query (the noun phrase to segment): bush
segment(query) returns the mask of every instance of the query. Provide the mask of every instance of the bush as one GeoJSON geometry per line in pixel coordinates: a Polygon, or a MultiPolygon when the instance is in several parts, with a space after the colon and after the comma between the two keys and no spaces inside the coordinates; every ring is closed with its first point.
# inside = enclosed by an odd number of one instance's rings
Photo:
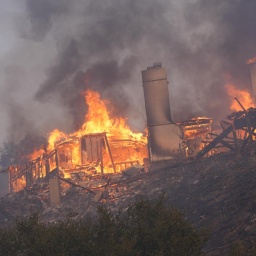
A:
{"type": "Polygon", "coordinates": [[[182,213],[177,210],[166,207],[162,198],[155,201],[140,200],[129,206],[127,210],[116,215],[112,214],[106,207],[98,207],[98,215],[96,220],[79,221],[70,219],[60,222],[52,224],[47,224],[39,221],[39,214],[35,214],[26,219],[18,219],[13,226],[7,229],[0,229],[0,255],[24,255],[28,256],[41,255],[110,255],[144,255],[159,255],[186,256],[202,255],[202,247],[206,240],[205,232],[198,231],[190,224],[185,219],[182,213]]]}
{"type": "Polygon", "coordinates": [[[235,242],[233,242],[230,248],[229,256],[255,256],[256,254],[256,244],[255,239],[251,240],[251,238],[248,242],[248,240],[242,240],[235,242]]]}
{"type": "Polygon", "coordinates": [[[165,206],[162,199],[157,200],[152,202],[148,201],[140,201],[129,207],[127,216],[128,222],[128,229],[129,237],[133,237],[134,243],[133,250],[139,253],[137,255],[172,255],[183,256],[187,255],[191,256],[196,255],[201,255],[202,246],[206,241],[206,232],[202,231],[198,231],[190,224],[186,221],[184,215],[176,209],[170,209],[165,206]]]}

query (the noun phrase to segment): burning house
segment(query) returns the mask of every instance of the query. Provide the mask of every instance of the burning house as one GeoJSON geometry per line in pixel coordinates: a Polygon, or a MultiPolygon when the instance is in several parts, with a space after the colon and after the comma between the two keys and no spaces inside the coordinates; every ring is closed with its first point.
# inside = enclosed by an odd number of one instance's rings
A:
{"type": "Polygon", "coordinates": [[[100,99],[99,93],[89,90],[85,91],[85,100],[88,107],[88,112],[85,118],[85,122],[79,130],[71,134],[66,134],[56,129],[50,135],[48,141],[48,146],[34,152],[31,156],[31,161],[22,166],[10,167],[9,171],[10,175],[10,191],[17,191],[21,189],[25,186],[29,187],[34,182],[49,176],[49,174],[55,173],[58,177],[67,178],[84,173],[92,175],[108,173],[115,173],[137,165],[145,165],[148,161],[152,163],[163,161],[179,162],[181,159],[193,157],[198,153],[205,143],[208,143],[210,139],[208,135],[211,131],[212,118],[195,118],[191,120],[176,123],[172,120],[170,107],[167,76],[166,69],[162,67],[161,63],[157,63],[142,72],[143,89],[144,93],[147,119],[147,137],[141,133],[132,132],[126,124],[126,120],[122,118],[111,118],[107,108],[108,102],[100,99]]]}
{"type": "MultiPolygon", "coordinates": [[[[79,130],[71,134],[66,134],[56,129],[49,135],[48,146],[34,152],[31,156],[31,161],[21,166],[13,166],[9,167],[10,185],[10,191],[17,191],[53,174],[60,178],[71,178],[75,175],[101,175],[107,173],[116,173],[135,166],[145,167],[145,163],[156,163],[163,161],[179,162],[185,159],[197,158],[219,152],[216,148],[220,146],[236,153],[243,151],[245,147],[255,136],[255,109],[245,109],[237,98],[237,102],[243,110],[234,113],[228,116],[229,121],[221,121],[222,131],[219,135],[212,131],[212,118],[200,117],[184,121],[174,122],[171,115],[167,75],[166,69],[162,67],[161,63],[156,63],[142,71],[143,87],[147,120],[147,128],[145,134],[131,131],[124,118],[113,118],[107,109],[108,102],[100,99],[99,93],[89,90],[85,91],[85,100],[88,107],[88,111],[85,117],[85,122],[79,130]]],[[[255,62],[250,61],[252,84],[255,79],[254,70],[255,62]]],[[[234,90],[229,86],[230,91],[234,90]]]]}
{"type": "Polygon", "coordinates": [[[146,158],[147,154],[146,149],[146,144],[128,138],[112,139],[108,139],[106,132],[101,133],[96,133],[88,134],[65,141],[56,144],[56,148],[59,168],[61,169],[66,176],[70,176],[69,174],[79,170],[83,170],[87,172],[98,173],[104,174],[105,172],[112,173],[118,172],[134,165],[143,163],[143,158],[146,158]]]}
{"type": "Polygon", "coordinates": [[[34,182],[44,178],[53,173],[60,177],[69,178],[76,174],[78,175],[82,173],[93,174],[115,173],[135,165],[143,165],[144,161],[148,158],[147,149],[147,138],[141,133],[132,132],[126,124],[126,120],[122,118],[111,118],[106,106],[108,103],[102,100],[97,92],[88,90],[85,94],[85,99],[88,106],[88,112],[85,118],[86,121],[78,131],[71,134],[66,134],[56,129],[50,135],[48,141],[48,146],[36,151],[30,156],[31,161],[23,165],[17,166],[12,166],[9,168],[10,178],[10,191],[18,191],[26,186],[28,187],[34,182]]]}

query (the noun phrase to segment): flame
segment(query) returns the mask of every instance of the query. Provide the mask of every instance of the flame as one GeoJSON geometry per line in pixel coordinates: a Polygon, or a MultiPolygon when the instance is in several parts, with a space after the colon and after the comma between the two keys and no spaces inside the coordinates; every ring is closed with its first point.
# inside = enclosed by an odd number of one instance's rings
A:
{"type": "Polygon", "coordinates": [[[192,130],[185,130],[184,132],[185,138],[192,139],[202,134],[202,132],[197,130],[198,129],[194,129],[192,130]]]}
{"type": "Polygon", "coordinates": [[[110,105],[109,101],[100,99],[100,95],[96,92],[91,90],[87,90],[84,94],[86,103],[88,106],[88,112],[85,117],[85,121],[80,130],[72,134],[71,136],[79,136],[92,133],[100,133],[104,132],[108,133],[110,137],[125,138],[133,139],[137,141],[144,141],[146,144],[146,137],[144,137],[142,133],[138,133],[132,132],[126,124],[126,119],[122,118],[110,118],[110,114],[107,109],[107,105],[110,105]]]}
{"type": "Polygon", "coordinates": [[[252,58],[247,61],[246,64],[251,64],[256,62],[256,57],[254,58],[252,58]]]}
{"type": "Polygon", "coordinates": [[[50,151],[54,149],[55,148],[55,144],[56,142],[61,140],[62,139],[68,139],[68,135],[67,135],[59,130],[57,129],[53,130],[49,135],[48,141],[48,145],[47,150],[50,151]]]}
{"type": "Polygon", "coordinates": [[[211,136],[210,138],[209,134],[211,131],[211,125],[213,120],[212,118],[204,117],[194,117],[196,118],[176,123],[182,128],[183,134],[183,146],[182,144],[185,154],[185,156],[189,158],[194,156],[204,147],[207,142],[211,140],[211,136]]]}
{"type": "Polygon", "coordinates": [[[194,139],[195,137],[202,136],[209,133],[211,128],[212,120],[212,118],[202,117],[196,117],[189,120],[178,123],[182,126],[183,130],[185,140],[186,139],[194,139]]]}
{"type": "Polygon", "coordinates": [[[35,151],[26,157],[32,160],[35,159],[36,159],[42,155],[45,151],[41,148],[42,149],[38,149],[34,150],[35,151]]]}
{"type": "MultiPolygon", "coordinates": [[[[110,105],[109,101],[101,99],[99,93],[91,90],[86,90],[83,94],[85,98],[85,102],[88,106],[88,111],[85,116],[85,120],[81,128],[77,131],[68,135],[57,129],[54,130],[49,134],[47,151],[49,152],[56,148],[56,145],[62,142],[64,146],[61,146],[63,150],[68,150],[68,157],[72,158],[72,164],[77,165],[81,164],[81,152],[79,147],[78,138],[84,135],[102,133],[106,133],[109,141],[114,141],[118,140],[127,141],[135,143],[133,146],[123,143],[123,148],[126,148],[123,153],[121,148],[116,148],[116,143],[113,149],[115,155],[119,155],[119,159],[132,162],[137,160],[138,158],[147,157],[147,153],[142,150],[142,147],[146,148],[147,138],[141,133],[132,131],[126,124],[127,119],[123,118],[111,118],[107,106],[110,105]],[[136,150],[133,148],[136,143],[136,150]]],[[[102,148],[103,161],[104,165],[104,172],[114,168],[111,167],[111,159],[106,149],[102,148]]],[[[41,151],[37,151],[30,155],[34,157],[41,151]]],[[[143,162],[141,158],[139,162],[143,162]]]]}
{"type": "Polygon", "coordinates": [[[18,179],[14,182],[12,183],[13,187],[13,191],[16,192],[17,192],[25,188],[26,186],[26,180],[24,176],[22,176],[22,177],[18,179]]]}
{"type": "MultiPolygon", "coordinates": [[[[229,83],[225,86],[227,90],[229,96],[238,98],[238,99],[241,103],[245,109],[247,109],[254,106],[253,100],[249,92],[245,90],[241,90],[236,88],[234,85],[229,83]]],[[[234,101],[230,107],[230,109],[234,111],[238,111],[242,110],[240,105],[239,105],[237,101],[234,101]]]]}

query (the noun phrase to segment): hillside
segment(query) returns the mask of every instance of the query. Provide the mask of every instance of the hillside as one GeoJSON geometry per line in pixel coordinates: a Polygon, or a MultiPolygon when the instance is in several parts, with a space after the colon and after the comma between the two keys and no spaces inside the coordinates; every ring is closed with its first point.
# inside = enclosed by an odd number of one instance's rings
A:
{"type": "Polygon", "coordinates": [[[165,164],[153,166],[149,172],[139,168],[131,168],[122,173],[95,177],[77,175],[71,180],[80,186],[71,185],[65,181],[61,181],[62,192],[61,204],[53,209],[49,204],[49,188],[46,182],[36,184],[28,190],[28,188],[12,195],[8,194],[0,199],[0,225],[5,226],[12,221],[15,216],[27,216],[36,211],[40,212],[43,221],[57,221],[67,217],[76,218],[86,218],[86,216],[95,214],[97,206],[104,204],[114,212],[121,208],[125,209],[127,205],[139,197],[155,198],[164,193],[169,204],[183,211],[190,222],[199,228],[205,228],[209,230],[210,236],[205,248],[206,255],[227,255],[233,244],[241,244],[247,248],[252,249],[255,244],[256,227],[256,155],[242,156],[238,159],[228,154],[221,154],[191,162],[177,165],[165,164]]]}

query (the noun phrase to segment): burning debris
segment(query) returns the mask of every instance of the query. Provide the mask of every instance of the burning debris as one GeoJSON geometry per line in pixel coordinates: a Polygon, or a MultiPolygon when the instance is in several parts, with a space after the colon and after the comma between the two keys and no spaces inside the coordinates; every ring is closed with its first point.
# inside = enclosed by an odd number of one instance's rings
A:
{"type": "MultiPolygon", "coordinates": [[[[18,191],[25,187],[28,188],[34,183],[41,180],[50,178],[54,175],[65,179],[73,179],[75,175],[83,174],[92,175],[120,172],[134,166],[143,166],[147,171],[148,167],[148,163],[156,163],[160,161],[167,161],[178,162],[214,152],[212,146],[216,140],[213,140],[213,135],[211,126],[213,119],[205,117],[194,118],[190,120],[175,123],[172,119],[170,109],[167,75],[166,69],[162,67],[161,63],[156,63],[151,67],[146,70],[142,71],[142,76],[146,110],[147,116],[147,124],[148,138],[141,133],[134,133],[127,127],[125,118],[112,118],[107,108],[108,102],[100,99],[99,93],[89,90],[84,93],[86,103],[88,106],[88,112],[85,117],[85,122],[79,130],[71,134],[66,134],[56,129],[50,133],[47,147],[44,146],[30,155],[31,161],[23,165],[17,166],[12,166],[9,168],[10,178],[10,191],[18,191]]],[[[223,142],[226,146],[228,142],[223,142]]],[[[229,145],[230,150],[233,147],[229,145]]]]}
{"type": "MultiPolygon", "coordinates": [[[[100,99],[98,92],[87,90],[84,94],[86,103],[88,107],[88,112],[85,117],[85,122],[79,130],[71,134],[66,134],[56,129],[50,133],[47,147],[43,146],[40,150],[36,150],[31,156],[31,162],[18,166],[9,167],[10,185],[10,191],[19,191],[24,188],[28,189],[34,184],[45,180],[52,182],[52,178],[56,177],[64,183],[82,188],[95,193],[90,187],[80,185],[80,181],[84,181],[89,177],[94,178],[98,175],[115,174],[121,172],[126,175],[133,175],[139,172],[147,172],[151,163],[151,169],[154,165],[167,160],[169,164],[182,162],[220,152],[220,145],[237,154],[241,154],[247,145],[249,145],[256,135],[254,131],[256,127],[256,112],[254,108],[245,109],[237,98],[237,104],[244,109],[228,116],[228,121],[220,122],[223,130],[219,135],[212,131],[213,118],[200,117],[174,123],[171,116],[166,68],[162,67],[161,63],[156,63],[142,72],[143,85],[147,118],[147,137],[141,133],[135,133],[127,126],[125,118],[112,118],[107,108],[108,102],[100,99]]],[[[231,85],[227,87],[230,94],[238,92],[231,85]]],[[[251,103],[247,94],[239,91],[240,95],[246,95],[244,99],[251,103]]],[[[57,185],[52,189],[58,191],[57,185]]]]}
{"type": "Polygon", "coordinates": [[[219,135],[212,133],[211,135],[215,136],[215,138],[195,156],[199,158],[203,156],[213,149],[219,144],[221,144],[228,149],[237,155],[241,154],[245,150],[246,146],[250,146],[248,150],[252,149],[252,143],[256,135],[255,131],[256,127],[256,108],[250,108],[246,110],[235,112],[227,116],[228,121],[221,121],[221,123],[223,130],[219,135]]]}
{"type": "Polygon", "coordinates": [[[212,137],[210,134],[212,130],[211,123],[212,125],[213,118],[200,117],[198,118],[194,118],[190,120],[180,122],[176,123],[182,128],[184,138],[183,141],[183,145],[185,153],[185,158],[192,158],[204,147],[207,142],[208,144],[211,140],[212,142],[212,137]]]}
{"type": "Polygon", "coordinates": [[[256,108],[254,108],[255,104],[256,92],[255,82],[256,72],[255,66],[256,58],[252,58],[246,63],[249,65],[253,92],[253,98],[248,91],[244,91],[237,89],[231,84],[227,84],[226,87],[229,95],[235,99],[230,108],[235,111],[227,116],[227,120],[222,120],[220,124],[222,128],[222,132],[220,134],[214,133],[208,133],[215,138],[210,142],[202,149],[198,153],[195,158],[200,158],[204,156],[210,152],[217,153],[228,150],[232,152],[237,156],[241,155],[247,147],[249,153],[253,149],[254,145],[253,144],[256,135],[255,131],[256,127],[256,108]]]}
{"type": "Polygon", "coordinates": [[[92,175],[118,172],[135,165],[143,165],[147,156],[147,148],[146,137],[141,133],[133,133],[126,124],[125,118],[111,118],[106,106],[108,102],[101,100],[98,93],[88,90],[85,94],[86,103],[88,106],[88,112],[85,118],[86,121],[78,131],[68,135],[56,129],[50,134],[47,148],[44,146],[30,155],[31,161],[23,165],[17,166],[12,166],[9,168],[10,178],[10,191],[19,191],[25,187],[29,188],[35,182],[46,178],[50,175],[55,175],[65,178],[71,178],[72,175],[84,172],[92,175]]]}
{"type": "Polygon", "coordinates": [[[174,162],[179,162],[182,157],[186,158],[194,156],[208,139],[207,135],[211,130],[212,119],[208,118],[197,118],[187,121],[176,123],[171,118],[166,71],[159,62],[153,66],[142,72],[143,84],[147,117],[147,122],[148,138],[141,133],[133,133],[126,124],[126,120],[122,118],[111,118],[107,108],[108,102],[100,99],[99,93],[89,90],[85,91],[85,99],[88,106],[88,112],[85,118],[85,122],[79,130],[71,134],[66,134],[56,129],[50,133],[47,147],[44,146],[30,155],[31,161],[23,165],[17,166],[12,166],[9,168],[10,178],[10,191],[18,191],[25,187],[29,188],[32,184],[45,178],[50,179],[53,175],[66,179],[73,179],[75,175],[79,175],[82,173],[93,175],[120,172],[138,165],[140,170],[142,165],[146,171],[148,168],[148,163],[158,162],[164,160],[170,160],[174,162]]]}

